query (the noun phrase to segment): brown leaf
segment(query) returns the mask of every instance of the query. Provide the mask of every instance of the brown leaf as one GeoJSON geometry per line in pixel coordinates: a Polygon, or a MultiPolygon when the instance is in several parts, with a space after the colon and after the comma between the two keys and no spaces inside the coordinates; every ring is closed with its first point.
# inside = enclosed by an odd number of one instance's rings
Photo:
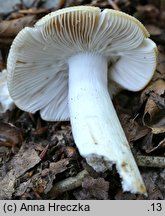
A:
{"type": "Polygon", "coordinates": [[[3,37],[7,38],[7,37],[11,38],[9,37],[15,37],[21,29],[22,29],[26,26],[32,26],[35,22],[36,20],[34,15],[30,15],[28,16],[22,17],[17,19],[11,20],[5,20],[0,22],[0,35],[1,39],[3,37]]]}
{"type": "Polygon", "coordinates": [[[127,114],[123,113],[120,113],[120,120],[125,131],[127,137],[129,141],[129,142],[135,139],[133,138],[135,137],[138,130],[138,126],[139,127],[137,123],[134,119],[131,119],[131,116],[127,114]]]}
{"type": "Polygon", "coordinates": [[[50,163],[50,167],[43,170],[41,174],[42,177],[50,176],[49,177],[46,182],[46,180],[45,179],[44,193],[46,194],[51,190],[53,186],[53,182],[56,177],[56,174],[64,172],[67,168],[68,163],[69,165],[69,160],[67,159],[63,159],[57,162],[54,162],[50,163]]]}
{"type": "Polygon", "coordinates": [[[15,192],[15,196],[21,196],[25,193],[28,188],[32,187],[31,179],[30,179],[26,182],[21,183],[15,192]]]}
{"type": "Polygon", "coordinates": [[[162,34],[162,30],[158,27],[154,25],[148,24],[146,25],[145,26],[149,32],[151,36],[154,35],[154,36],[161,35],[162,34]]]}
{"type": "Polygon", "coordinates": [[[152,23],[156,21],[160,14],[159,10],[155,6],[151,4],[146,4],[148,5],[140,5],[136,7],[137,11],[137,15],[136,16],[145,22],[147,22],[147,20],[150,24],[152,21],[152,23]]]}
{"type": "Polygon", "coordinates": [[[142,149],[147,153],[149,153],[153,148],[153,141],[152,143],[153,138],[153,134],[152,133],[148,133],[141,142],[142,149]]]}
{"type": "Polygon", "coordinates": [[[127,136],[127,140],[128,138],[129,142],[131,142],[135,141],[147,135],[151,130],[151,129],[145,126],[140,126],[135,119],[131,119],[131,117],[127,114],[122,114],[124,113],[120,114],[120,119],[122,123],[122,125],[124,129],[127,136]]]}
{"type": "Polygon", "coordinates": [[[56,175],[57,174],[63,172],[67,169],[67,165],[69,164],[69,160],[67,159],[61,159],[60,161],[56,162],[54,162],[50,163],[50,172],[56,175]]]}
{"type": "Polygon", "coordinates": [[[164,99],[165,85],[165,81],[161,79],[159,79],[153,83],[145,89],[142,93],[141,97],[142,101],[147,100],[145,107],[143,118],[143,120],[144,124],[148,125],[152,125],[156,123],[159,117],[160,120],[160,116],[164,116],[164,109],[163,111],[160,107],[160,105],[163,106],[164,99]]]}
{"type": "Polygon", "coordinates": [[[28,8],[30,9],[25,9],[19,10],[19,13],[22,14],[32,14],[30,15],[34,14],[32,15],[37,14],[42,14],[40,13],[45,14],[49,13],[49,9],[45,8],[28,8]]]}
{"type": "Polygon", "coordinates": [[[154,134],[158,134],[165,133],[165,127],[153,127],[155,126],[151,127],[153,135],[154,134]]]}
{"type": "Polygon", "coordinates": [[[10,170],[4,177],[0,182],[0,189],[1,187],[0,194],[0,199],[11,199],[17,179],[31,168],[33,167],[40,162],[40,159],[37,153],[34,149],[34,147],[32,143],[24,143],[21,148],[20,150],[7,165],[7,169],[10,170]]]}
{"type": "Polygon", "coordinates": [[[144,101],[148,95],[152,92],[154,92],[160,95],[164,94],[165,90],[165,81],[163,79],[159,79],[149,85],[147,88],[145,88],[141,95],[142,102],[143,101],[144,101]]]}
{"type": "MultiPolygon", "coordinates": [[[[148,199],[151,200],[160,199],[164,199],[163,195],[162,194],[161,188],[156,185],[160,185],[160,178],[159,180],[160,173],[152,170],[150,170],[146,171],[143,175],[143,177],[147,190],[148,188],[148,199]]],[[[163,186],[165,183],[165,181],[163,181],[163,186]]]]}
{"type": "Polygon", "coordinates": [[[149,97],[145,106],[145,108],[143,118],[143,122],[147,125],[150,123],[148,122],[152,122],[154,116],[158,113],[159,109],[158,107],[151,97],[149,97]]]}
{"type": "Polygon", "coordinates": [[[66,146],[65,150],[64,150],[66,154],[67,157],[70,158],[77,157],[77,153],[75,148],[71,146],[66,146]]]}
{"type": "Polygon", "coordinates": [[[79,199],[99,199],[103,200],[108,199],[109,182],[104,180],[104,178],[99,178],[95,179],[89,176],[85,178],[82,184],[82,188],[84,188],[78,192],[75,193],[76,198],[79,199]]]}
{"type": "Polygon", "coordinates": [[[158,108],[163,109],[165,109],[165,98],[153,92],[151,92],[150,95],[152,100],[157,104],[158,108]]]}
{"type": "Polygon", "coordinates": [[[23,17],[24,17],[24,15],[20,13],[17,11],[18,12],[13,12],[7,16],[8,17],[4,20],[12,20],[17,19],[23,17]]]}
{"type": "Polygon", "coordinates": [[[43,135],[47,132],[48,128],[46,127],[39,127],[41,128],[37,128],[34,132],[34,135],[42,136],[43,135]]]}
{"type": "Polygon", "coordinates": [[[13,170],[9,172],[8,172],[4,178],[2,178],[4,179],[0,181],[0,189],[1,187],[0,194],[0,199],[11,199],[12,197],[13,192],[14,194],[14,186],[16,178],[15,177],[14,170],[13,170]]]}
{"type": "Polygon", "coordinates": [[[35,144],[36,143],[26,143],[24,142],[19,151],[12,159],[8,164],[8,169],[14,169],[15,171],[15,175],[18,177],[22,175],[41,161],[41,160],[34,148],[35,144]]]}
{"type": "Polygon", "coordinates": [[[13,125],[12,124],[0,122],[0,146],[14,147],[15,146],[21,145],[23,141],[23,134],[21,130],[13,125]]]}
{"type": "MultiPolygon", "coordinates": [[[[165,50],[164,46],[160,45],[158,45],[158,54],[159,52],[158,59],[158,63],[156,69],[156,70],[152,79],[154,81],[158,80],[159,79],[164,79],[165,75],[165,50]]],[[[156,36],[154,37],[157,38],[158,41],[158,37],[156,36]]]]}
{"type": "Polygon", "coordinates": [[[41,176],[44,177],[51,174],[56,175],[56,174],[64,172],[67,168],[68,163],[69,165],[69,160],[67,159],[62,159],[57,162],[52,162],[51,161],[50,166],[49,168],[45,168],[43,171],[42,169],[41,176]]]}
{"type": "Polygon", "coordinates": [[[136,134],[132,141],[136,141],[144,137],[151,132],[151,129],[147,127],[139,127],[139,129],[136,134]]]}

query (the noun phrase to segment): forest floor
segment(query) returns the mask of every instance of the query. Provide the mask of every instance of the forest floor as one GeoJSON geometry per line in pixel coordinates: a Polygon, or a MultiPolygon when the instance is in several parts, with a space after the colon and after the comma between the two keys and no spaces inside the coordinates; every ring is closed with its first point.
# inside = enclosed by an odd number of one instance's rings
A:
{"type": "Polygon", "coordinates": [[[38,112],[34,114],[27,113],[16,107],[12,111],[8,111],[0,115],[0,199],[42,199],[85,200],[89,199],[122,200],[165,199],[165,5],[165,1],[157,0],[135,0],[131,1],[127,0],[102,1],[96,0],[60,1],[56,1],[56,7],[47,8],[43,4],[44,1],[34,0],[29,7],[22,1],[14,7],[12,11],[5,12],[0,14],[0,70],[5,69],[9,50],[14,38],[23,27],[28,26],[33,26],[36,21],[50,12],[66,7],[76,5],[88,5],[97,6],[101,8],[109,8],[122,11],[134,16],[142,22],[149,32],[151,39],[158,45],[158,64],[154,75],[148,86],[142,91],[135,93],[127,91],[123,91],[114,97],[113,101],[120,120],[128,139],[133,153],[138,165],[147,189],[148,197],[138,194],[133,194],[122,191],[121,180],[114,165],[111,170],[102,173],[98,173],[92,169],[80,155],[73,140],[70,122],[49,122],[42,120],[38,112]]]}

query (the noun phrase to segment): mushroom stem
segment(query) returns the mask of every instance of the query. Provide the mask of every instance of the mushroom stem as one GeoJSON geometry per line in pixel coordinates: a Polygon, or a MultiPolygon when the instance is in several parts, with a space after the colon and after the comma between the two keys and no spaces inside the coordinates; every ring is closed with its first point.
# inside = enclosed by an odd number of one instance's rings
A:
{"type": "Polygon", "coordinates": [[[73,136],[80,153],[97,172],[104,171],[111,168],[112,164],[116,164],[116,167],[122,179],[122,186],[124,191],[129,191],[133,193],[147,193],[141,176],[131,151],[130,147],[115,110],[108,91],[107,82],[107,60],[105,57],[94,54],[86,53],[84,54],[80,54],[70,57],[68,61],[69,67],[69,103],[70,117],[72,128],[73,136]]]}

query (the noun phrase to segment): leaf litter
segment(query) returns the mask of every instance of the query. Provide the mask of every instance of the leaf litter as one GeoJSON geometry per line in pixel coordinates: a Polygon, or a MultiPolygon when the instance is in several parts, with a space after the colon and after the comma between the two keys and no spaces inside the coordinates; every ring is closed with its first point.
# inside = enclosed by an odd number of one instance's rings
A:
{"type": "MultiPolygon", "coordinates": [[[[143,22],[150,33],[153,40],[157,43],[159,52],[158,59],[158,65],[154,76],[151,82],[142,92],[134,93],[123,91],[114,98],[114,103],[120,119],[129,141],[131,148],[136,159],[145,182],[148,193],[148,197],[122,192],[120,180],[115,168],[104,173],[97,173],[88,166],[85,161],[79,154],[74,143],[69,122],[46,122],[41,119],[38,113],[33,115],[22,111],[16,107],[13,111],[8,111],[0,116],[0,185],[2,189],[0,192],[0,199],[105,199],[165,199],[165,191],[164,187],[165,181],[165,96],[165,29],[164,25],[165,17],[165,7],[161,1],[157,1],[151,0],[149,5],[146,1],[139,1],[120,0],[110,1],[90,0],[87,4],[95,6],[117,9],[133,15],[143,22]]],[[[59,1],[59,6],[55,8],[42,8],[42,1],[35,1],[31,8],[27,8],[26,5],[18,5],[14,11],[1,15],[0,28],[0,68],[2,71],[5,67],[9,48],[14,38],[21,29],[25,26],[32,26],[41,17],[50,12],[63,7],[76,5],[85,4],[85,1],[59,1]]]]}

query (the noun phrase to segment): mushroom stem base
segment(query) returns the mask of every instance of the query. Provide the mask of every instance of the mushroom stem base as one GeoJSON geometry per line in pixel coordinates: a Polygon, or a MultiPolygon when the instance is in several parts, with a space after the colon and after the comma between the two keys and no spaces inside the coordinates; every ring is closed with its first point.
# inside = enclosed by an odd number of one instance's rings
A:
{"type": "Polygon", "coordinates": [[[116,167],[122,179],[122,186],[124,191],[129,191],[133,193],[147,193],[141,176],[133,156],[129,145],[119,120],[108,92],[107,83],[107,62],[106,58],[97,55],[87,54],[80,54],[70,58],[68,62],[69,66],[69,106],[73,137],[81,155],[86,158],[87,161],[96,171],[101,172],[111,168],[112,164],[116,164],[116,167]]]}

